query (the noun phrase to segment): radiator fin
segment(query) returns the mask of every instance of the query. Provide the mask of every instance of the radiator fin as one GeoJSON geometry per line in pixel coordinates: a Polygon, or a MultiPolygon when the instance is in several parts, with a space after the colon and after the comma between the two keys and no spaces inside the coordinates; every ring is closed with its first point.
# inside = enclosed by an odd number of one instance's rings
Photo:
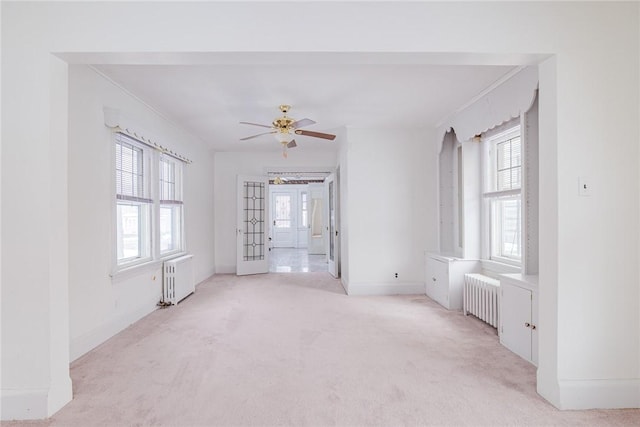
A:
{"type": "Polygon", "coordinates": [[[499,293],[500,281],[481,274],[465,274],[464,279],[463,302],[463,314],[471,314],[482,320],[495,328],[498,328],[499,318],[499,293]]]}

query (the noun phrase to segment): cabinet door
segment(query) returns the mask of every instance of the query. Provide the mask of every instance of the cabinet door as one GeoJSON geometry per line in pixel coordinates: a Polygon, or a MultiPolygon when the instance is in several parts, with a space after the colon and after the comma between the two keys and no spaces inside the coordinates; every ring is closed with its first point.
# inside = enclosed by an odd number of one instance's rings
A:
{"type": "Polygon", "coordinates": [[[500,339],[501,343],[515,353],[527,360],[531,361],[532,353],[532,344],[531,327],[526,325],[531,325],[531,314],[532,294],[530,290],[511,285],[502,280],[501,285],[501,335],[500,339]]]}
{"type": "Polygon", "coordinates": [[[449,268],[449,263],[432,258],[427,258],[427,275],[426,279],[427,295],[440,304],[448,308],[449,304],[449,276],[448,272],[449,268]]]}

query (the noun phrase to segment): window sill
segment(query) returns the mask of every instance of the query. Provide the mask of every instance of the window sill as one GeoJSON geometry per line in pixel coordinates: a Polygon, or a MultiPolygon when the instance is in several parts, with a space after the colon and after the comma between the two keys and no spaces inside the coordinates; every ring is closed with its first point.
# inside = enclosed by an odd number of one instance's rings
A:
{"type": "Polygon", "coordinates": [[[113,283],[123,281],[135,276],[160,270],[160,274],[162,274],[162,264],[167,261],[184,256],[188,254],[185,250],[178,252],[174,252],[162,256],[162,257],[141,262],[133,265],[127,266],[114,270],[110,275],[113,283]]]}
{"type": "Polygon", "coordinates": [[[521,273],[522,269],[520,266],[513,265],[491,260],[484,259],[480,261],[481,263],[483,274],[494,278],[498,278],[498,275],[505,274],[512,274],[521,273]]]}
{"type": "Polygon", "coordinates": [[[113,271],[110,275],[113,283],[121,282],[135,276],[142,274],[151,272],[158,269],[159,265],[161,269],[162,260],[150,260],[141,263],[117,269],[113,271]]]}
{"type": "Polygon", "coordinates": [[[162,262],[171,260],[177,258],[181,257],[188,254],[186,251],[180,251],[172,252],[164,254],[163,253],[157,261],[162,261],[162,262]]]}

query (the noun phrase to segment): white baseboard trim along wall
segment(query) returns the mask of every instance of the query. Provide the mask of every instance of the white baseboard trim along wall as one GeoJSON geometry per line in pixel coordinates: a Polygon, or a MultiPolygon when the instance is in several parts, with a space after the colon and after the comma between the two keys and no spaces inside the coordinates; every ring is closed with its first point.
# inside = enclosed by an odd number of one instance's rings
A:
{"type": "Polygon", "coordinates": [[[350,282],[348,285],[348,295],[352,296],[363,295],[410,295],[425,294],[425,286],[424,282],[392,282],[370,283],[354,283],[350,282]]]}
{"type": "Polygon", "coordinates": [[[640,379],[623,380],[606,379],[602,380],[559,380],[560,398],[560,409],[567,410],[577,410],[603,408],[612,409],[637,408],[640,407],[640,379]]]}

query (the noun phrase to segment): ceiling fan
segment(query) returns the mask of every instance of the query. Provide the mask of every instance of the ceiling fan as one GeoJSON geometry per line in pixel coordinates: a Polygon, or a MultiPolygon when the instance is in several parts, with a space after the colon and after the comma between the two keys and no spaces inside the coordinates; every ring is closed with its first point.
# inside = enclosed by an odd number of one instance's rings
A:
{"type": "Polygon", "coordinates": [[[265,125],[241,121],[240,123],[272,129],[268,132],[266,132],[239,139],[242,141],[247,140],[268,134],[273,134],[278,141],[282,144],[283,150],[283,157],[287,158],[287,149],[297,147],[294,137],[295,135],[299,135],[325,139],[330,140],[334,140],[337,135],[299,129],[303,127],[315,124],[316,122],[310,119],[306,118],[300,120],[296,120],[286,115],[292,106],[287,105],[280,105],[279,108],[283,116],[275,119],[271,125],[265,125]]]}

